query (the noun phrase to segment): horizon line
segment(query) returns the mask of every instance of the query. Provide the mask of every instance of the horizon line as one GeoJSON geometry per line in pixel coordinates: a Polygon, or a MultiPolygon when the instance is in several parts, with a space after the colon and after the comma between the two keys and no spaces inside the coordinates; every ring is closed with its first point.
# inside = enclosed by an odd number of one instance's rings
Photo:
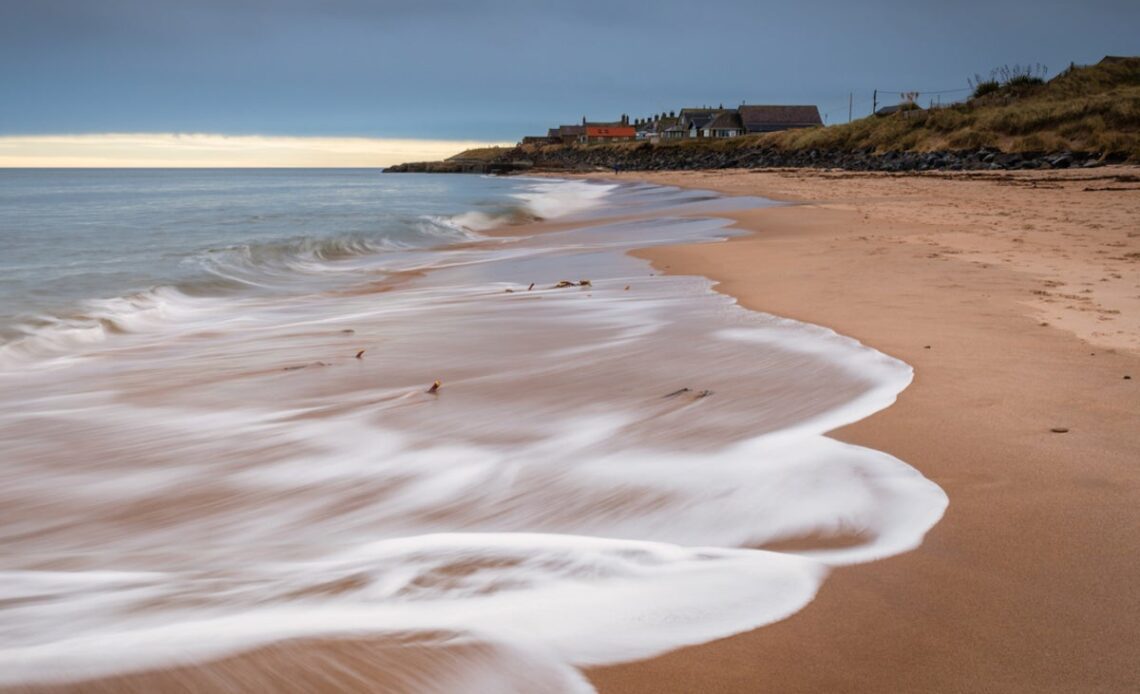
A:
{"type": "Polygon", "coordinates": [[[514,144],[493,141],[371,137],[359,136],[233,135],[220,133],[139,132],[106,132],[73,134],[0,135],[0,168],[10,169],[201,168],[385,168],[398,163],[444,159],[467,149],[514,144]]]}

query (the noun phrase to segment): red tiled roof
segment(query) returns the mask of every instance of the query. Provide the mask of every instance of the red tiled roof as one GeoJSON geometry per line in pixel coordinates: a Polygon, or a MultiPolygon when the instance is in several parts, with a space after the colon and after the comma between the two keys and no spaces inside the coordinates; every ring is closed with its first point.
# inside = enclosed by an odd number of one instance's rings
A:
{"type": "Polygon", "coordinates": [[[636,137],[636,129],[631,126],[600,126],[586,125],[586,137],[636,137]]]}

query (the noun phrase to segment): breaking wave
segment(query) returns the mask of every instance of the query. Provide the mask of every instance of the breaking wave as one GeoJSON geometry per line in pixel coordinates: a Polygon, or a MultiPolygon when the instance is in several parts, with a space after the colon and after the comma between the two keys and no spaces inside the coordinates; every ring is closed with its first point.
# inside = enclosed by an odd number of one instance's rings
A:
{"type": "Polygon", "coordinates": [[[189,275],[176,282],[105,299],[85,299],[69,310],[21,317],[14,323],[0,328],[0,368],[25,366],[39,359],[63,356],[113,336],[144,332],[177,324],[182,319],[201,316],[226,303],[267,293],[276,295],[331,290],[362,278],[381,279],[388,273],[426,266],[423,256],[410,253],[482,239],[478,232],[506,225],[516,225],[569,215],[600,206],[615,186],[537,179],[520,181],[523,191],[508,195],[510,202],[489,203],[484,210],[470,210],[452,215],[421,215],[388,222],[382,229],[369,233],[357,232],[324,236],[299,236],[207,248],[181,260],[189,275]]]}

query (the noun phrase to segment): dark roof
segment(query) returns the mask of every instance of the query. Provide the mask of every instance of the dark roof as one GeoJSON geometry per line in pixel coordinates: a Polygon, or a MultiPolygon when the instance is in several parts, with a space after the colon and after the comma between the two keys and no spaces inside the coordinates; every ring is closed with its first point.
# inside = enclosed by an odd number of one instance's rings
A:
{"type": "Polygon", "coordinates": [[[894,114],[903,111],[909,111],[922,110],[921,107],[913,102],[906,102],[896,105],[884,106],[874,113],[879,116],[884,116],[894,114]]]}
{"type": "Polygon", "coordinates": [[[561,125],[558,130],[560,136],[573,136],[585,134],[585,125],[561,125]]]}
{"type": "Polygon", "coordinates": [[[550,128],[548,130],[547,137],[552,138],[556,138],[561,136],[560,128],[550,128]]]}
{"type": "Polygon", "coordinates": [[[823,125],[817,107],[813,105],[741,105],[738,110],[747,132],[762,132],[801,127],[823,125]]]}
{"type": "Polygon", "coordinates": [[[740,114],[735,111],[726,111],[718,115],[704,127],[708,129],[743,129],[743,123],[740,114]]]}
{"type": "Polygon", "coordinates": [[[685,108],[680,111],[679,116],[682,123],[699,129],[704,127],[718,115],[726,110],[725,109],[715,108],[685,108]]]}

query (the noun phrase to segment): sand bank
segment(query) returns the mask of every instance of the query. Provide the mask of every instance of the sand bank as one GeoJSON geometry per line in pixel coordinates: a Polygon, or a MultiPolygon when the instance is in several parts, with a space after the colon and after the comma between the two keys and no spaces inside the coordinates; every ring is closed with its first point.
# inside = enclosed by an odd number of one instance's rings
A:
{"type": "Polygon", "coordinates": [[[947,491],[951,507],[919,550],[892,559],[837,571],[805,610],[782,622],[758,631],[634,664],[593,670],[588,675],[601,692],[1130,691],[1140,684],[1140,595],[1137,544],[1140,527],[1140,188],[1135,168],[1022,174],[901,176],[818,172],[699,172],[638,175],[651,182],[765,196],[802,204],[733,214],[740,226],[760,232],[721,244],[652,249],[642,253],[665,271],[706,275],[747,307],[828,326],[915,365],[917,378],[895,406],[832,435],[902,457],[947,491]]]}

